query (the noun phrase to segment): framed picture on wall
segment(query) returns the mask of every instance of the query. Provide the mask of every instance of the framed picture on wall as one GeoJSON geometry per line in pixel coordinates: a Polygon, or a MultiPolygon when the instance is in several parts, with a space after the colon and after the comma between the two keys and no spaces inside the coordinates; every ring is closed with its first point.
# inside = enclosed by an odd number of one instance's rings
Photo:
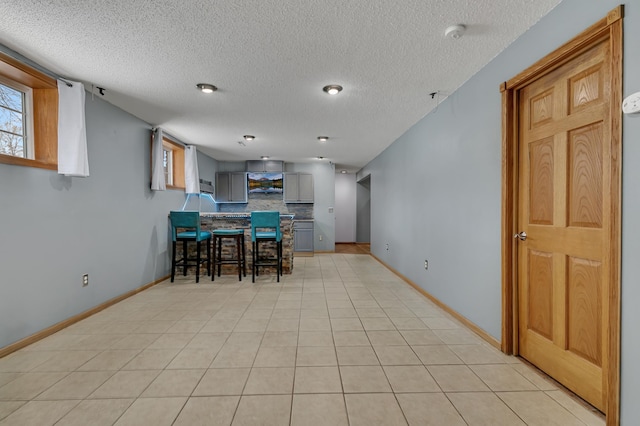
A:
{"type": "Polygon", "coordinates": [[[248,179],[249,193],[283,193],[283,173],[251,172],[248,175],[248,179]]]}

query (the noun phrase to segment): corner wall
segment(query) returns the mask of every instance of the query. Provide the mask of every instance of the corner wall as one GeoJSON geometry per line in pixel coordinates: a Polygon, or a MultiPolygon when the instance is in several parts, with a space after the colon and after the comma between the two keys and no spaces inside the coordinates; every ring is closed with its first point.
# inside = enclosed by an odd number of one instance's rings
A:
{"type": "MultiPolygon", "coordinates": [[[[358,176],[371,175],[371,249],[373,254],[497,339],[501,339],[501,273],[500,238],[501,174],[501,99],[499,85],[565,43],[603,17],[620,3],[609,0],[592,2],[565,0],[412,128],[359,172],[358,176]],[[424,259],[429,259],[429,271],[423,268],[424,259]]],[[[622,287],[621,424],[636,424],[640,416],[640,406],[636,402],[640,393],[640,341],[636,332],[640,319],[639,301],[640,253],[640,193],[637,189],[640,179],[640,115],[623,117],[622,287]]],[[[624,33],[624,67],[623,98],[640,89],[640,5],[636,1],[625,4],[624,33]]]]}

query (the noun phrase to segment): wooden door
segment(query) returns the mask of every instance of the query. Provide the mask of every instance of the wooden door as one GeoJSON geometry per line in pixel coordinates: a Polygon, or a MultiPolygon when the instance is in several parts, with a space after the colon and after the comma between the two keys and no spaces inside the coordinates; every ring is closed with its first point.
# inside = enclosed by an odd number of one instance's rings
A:
{"type": "Polygon", "coordinates": [[[612,208],[611,180],[615,178],[612,171],[611,98],[611,54],[608,39],[603,39],[559,67],[517,91],[518,125],[518,203],[517,231],[526,233],[526,240],[517,242],[518,316],[518,337],[519,351],[522,356],[599,409],[605,412],[609,314],[610,270],[612,266],[609,256],[616,236],[612,235],[612,208]]]}

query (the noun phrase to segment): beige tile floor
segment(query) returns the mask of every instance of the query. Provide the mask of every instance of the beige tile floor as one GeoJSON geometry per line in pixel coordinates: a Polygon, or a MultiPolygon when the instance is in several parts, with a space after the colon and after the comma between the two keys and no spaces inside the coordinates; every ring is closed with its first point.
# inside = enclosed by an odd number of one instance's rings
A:
{"type": "Polygon", "coordinates": [[[0,360],[0,425],[119,425],[490,425],[604,425],[604,419],[517,358],[505,356],[458,323],[368,255],[350,254],[329,254],[295,259],[294,272],[276,283],[272,276],[261,276],[255,284],[230,277],[195,284],[191,278],[162,283],[0,360]]]}

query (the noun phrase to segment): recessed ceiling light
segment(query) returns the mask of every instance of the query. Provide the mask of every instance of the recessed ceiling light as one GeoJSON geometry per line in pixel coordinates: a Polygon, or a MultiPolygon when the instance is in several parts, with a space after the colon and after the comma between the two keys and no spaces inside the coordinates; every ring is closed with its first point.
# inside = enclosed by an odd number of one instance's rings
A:
{"type": "Polygon", "coordinates": [[[262,161],[263,160],[266,160],[270,158],[269,156],[261,156],[262,161]]]}
{"type": "Polygon", "coordinates": [[[212,93],[215,91],[217,91],[217,87],[211,84],[200,83],[195,86],[204,93],[212,93]]]}
{"type": "Polygon", "coordinates": [[[343,174],[347,174],[347,170],[341,170],[342,175],[343,174]]]}
{"type": "Polygon", "coordinates": [[[255,136],[251,135],[245,135],[243,136],[246,141],[251,141],[255,139],[255,136]]]}
{"type": "Polygon", "coordinates": [[[329,137],[327,136],[319,136],[317,137],[318,141],[323,142],[324,142],[328,141],[329,137]]]}
{"type": "Polygon", "coordinates": [[[331,95],[335,95],[342,91],[343,89],[343,87],[339,85],[328,85],[324,87],[323,86],[323,91],[331,95]]]}

